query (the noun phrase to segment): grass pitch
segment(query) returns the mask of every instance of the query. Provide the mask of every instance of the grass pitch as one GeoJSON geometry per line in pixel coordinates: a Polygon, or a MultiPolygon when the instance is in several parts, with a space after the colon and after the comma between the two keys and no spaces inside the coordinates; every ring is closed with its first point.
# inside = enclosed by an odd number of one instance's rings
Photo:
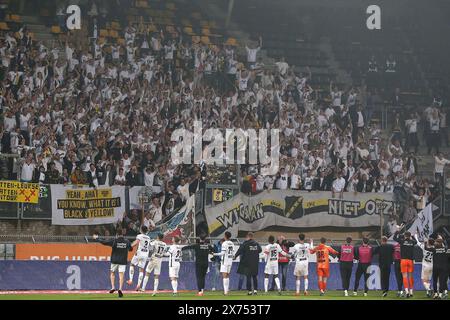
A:
{"type": "Polygon", "coordinates": [[[381,291],[369,291],[368,296],[364,298],[363,292],[359,291],[357,296],[353,296],[353,292],[349,292],[350,297],[343,297],[343,291],[329,291],[324,296],[320,296],[319,291],[310,291],[308,296],[304,296],[302,292],[300,296],[295,296],[295,292],[291,291],[284,291],[281,296],[274,292],[270,292],[267,294],[260,292],[256,295],[248,296],[246,291],[231,291],[228,296],[224,296],[222,292],[217,291],[213,292],[205,292],[204,296],[198,297],[194,291],[188,291],[180,292],[177,296],[173,296],[171,292],[162,292],[153,297],[151,295],[151,290],[144,293],[138,293],[130,291],[124,291],[124,297],[119,299],[117,293],[112,294],[95,291],[85,291],[73,292],[65,291],[60,293],[56,292],[35,291],[31,292],[0,292],[0,300],[120,300],[196,300],[200,301],[205,300],[301,300],[346,300],[350,301],[359,300],[432,300],[426,296],[425,291],[416,291],[413,298],[398,298],[395,291],[389,293],[387,297],[381,297],[381,291]]]}

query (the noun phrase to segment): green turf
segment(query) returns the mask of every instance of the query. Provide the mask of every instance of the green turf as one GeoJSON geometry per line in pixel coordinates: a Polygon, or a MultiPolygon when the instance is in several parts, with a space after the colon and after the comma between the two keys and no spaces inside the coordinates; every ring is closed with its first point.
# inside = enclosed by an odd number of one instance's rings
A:
{"type": "MultiPolygon", "coordinates": [[[[266,294],[259,292],[257,296],[249,296],[243,291],[233,291],[228,296],[224,296],[221,292],[205,292],[204,297],[197,297],[194,292],[180,293],[175,297],[170,293],[161,293],[154,297],[151,296],[151,293],[137,294],[125,294],[122,300],[257,300],[346,300],[350,301],[355,300],[430,300],[424,291],[416,291],[413,298],[396,298],[396,292],[390,292],[387,298],[381,297],[381,291],[373,291],[369,292],[367,297],[363,296],[362,292],[358,292],[358,296],[353,296],[351,291],[349,297],[344,297],[342,291],[328,291],[325,296],[320,296],[318,291],[311,291],[309,296],[295,296],[293,292],[285,292],[280,296],[276,293],[270,292],[266,294]]],[[[116,294],[110,294],[107,293],[103,294],[24,294],[0,295],[0,300],[102,300],[119,299],[116,294]]]]}

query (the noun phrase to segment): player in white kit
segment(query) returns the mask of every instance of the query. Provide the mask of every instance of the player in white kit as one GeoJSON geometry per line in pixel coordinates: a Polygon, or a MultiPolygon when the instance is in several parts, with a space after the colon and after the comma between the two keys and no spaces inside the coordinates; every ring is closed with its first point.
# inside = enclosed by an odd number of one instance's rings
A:
{"type": "Polygon", "coordinates": [[[278,268],[278,258],[279,254],[289,257],[289,254],[283,251],[281,247],[278,243],[275,243],[275,238],[271,235],[268,239],[269,244],[265,247],[263,251],[266,256],[265,260],[266,260],[264,285],[265,293],[268,293],[269,279],[270,274],[274,277],[276,286],[278,290],[278,294],[281,295],[281,291],[278,268]]]}
{"type": "Polygon", "coordinates": [[[136,265],[139,269],[139,273],[138,282],[136,288],[137,291],[140,290],[140,286],[144,276],[144,269],[149,255],[150,243],[151,239],[147,234],[148,230],[146,226],[141,226],[141,233],[137,236],[135,241],[132,243],[132,247],[138,246],[136,252],[131,261],[131,264],[129,270],[129,279],[127,282],[128,285],[132,285],[133,281],[134,272],[134,268],[136,265]]]}
{"type": "Polygon", "coordinates": [[[171,279],[171,283],[173,290],[173,295],[177,295],[178,278],[179,274],[180,267],[180,263],[182,256],[182,252],[181,248],[179,244],[180,242],[180,238],[176,236],[177,237],[174,237],[172,241],[173,243],[169,248],[166,255],[164,255],[169,257],[169,278],[171,279]]]}
{"type": "MultiPolygon", "coordinates": [[[[419,247],[422,249],[423,253],[421,277],[422,282],[426,290],[427,296],[430,297],[432,296],[431,285],[431,281],[433,270],[433,253],[430,251],[425,250],[425,244],[419,241],[417,234],[413,235],[416,239],[419,247]]],[[[434,245],[434,239],[428,239],[428,247],[433,247],[434,245]]]]}
{"type": "Polygon", "coordinates": [[[221,258],[220,271],[223,277],[223,281],[224,295],[228,295],[229,289],[229,274],[230,274],[234,256],[235,254],[235,250],[233,242],[230,241],[231,237],[231,233],[227,231],[224,235],[225,240],[222,244],[220,253],[214,253],[214,256],[220,256],[221,258]]]}
{"type": "Polygon", "coordinates": [[[164,234],[158,234],[157,239],[152,241],[150,244],[152,254],[147,265],[146,270],[146,274],[144,278],[142,287],[142,291],[144,291],[151,273],[154,272],[154,283],[153,292],[152,296],[155,296],[158,290],[159,280],[159,276],[161,272],[161,267],[162,261],[164,254],[168,248],[165,242],[163,242],[164,234]]]}
{"type": "Polygon", "coordinates": [[[295,258],[295,262],[294,274],[296,277],[296,295],[300,294],[301,277],[305,278],[304,279],[304,295],[308,295],[308,279],[309,269],[308,271],[309,263],[309,250],[313,248],[313,244],[312,239],[310,243],[305,243],[305,234],[299,234],[299,242],[293,248],[292,256],[295,258]]]}

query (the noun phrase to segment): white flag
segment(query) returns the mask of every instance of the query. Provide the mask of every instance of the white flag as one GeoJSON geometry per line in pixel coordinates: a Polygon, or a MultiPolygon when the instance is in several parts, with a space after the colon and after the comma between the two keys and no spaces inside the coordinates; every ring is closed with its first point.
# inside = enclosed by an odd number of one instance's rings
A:
{"type": "Polygon", "coordinates": [[[433,204],[430,203],[428,206],[419,213],[417,218],[408,229],[408,230],[412,235],[417,234],[420,241],[422,241],[429,238],[429,237],[433,232],[433,218],[432,211],[433,204]]]}

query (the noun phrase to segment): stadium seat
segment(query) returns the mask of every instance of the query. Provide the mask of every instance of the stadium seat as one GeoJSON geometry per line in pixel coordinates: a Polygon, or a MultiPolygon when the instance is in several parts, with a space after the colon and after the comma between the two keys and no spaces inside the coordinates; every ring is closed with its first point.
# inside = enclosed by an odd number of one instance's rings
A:
{"type": "Polygon", "coordinates": [[[226,42],[225,41],[225,45],[233,46],[237,46],[237,40],[234,38],[228,38],[226,42]]]}
{"type": "Polygon", "coordinates": [[[174,11],[175,10],[176,10],[175,4],[173,3],[166,3],[166,9],[174,11]]]}
{"type": "Polygon", "coordinates": [[[192,27],[187,27],[183,28],[184,33],[188,34],[189,35],[194,35],[194,33],[192,27]]]}
{"type": "Polygon", "coordinates": [[[120,23],[113,21],[111,24],[111,28],[115,30],[120,30],[121,28],[120,23]]]}
{"type": "Polygon", "coordinates": [[[181,19],[181,24],[184,26],[188,26],[192,27],[192,24],[189,20],[185,19],[181,19]]]}
{"type": "Polygon", "coordinates": [[[18,15],[11,14],[10,17],[11,21],[18,23],[21,22],[21,17],[18,15]]]}
{"type": "Polygon", "coordinates": [[[102,29],[100,29],[100,37],[109,37],[109,34],[108,30],[102,29]]]}
{"type": "Polygon", "coordinates": [[[208,36],[202,36],[201,39],[200,39],[203,44],[207,45],[211,44],[210,40],[208,36]]]}
{"type": "Polygon", "coordinates": [[[51,33],[55,34],[59,34],[62,33],[60,26],[55,26],[57,25],[51,27],[51,33]]]}
{"type": "Polygon", "coordinates": [[[7,24],[6,22],[0,22],[0,30],[10,30],[10,29],[7,24]]]}
{"type": "Polygon", "coordinates": [[[192,42],[196,44],[200,43],[201,41],[201,40],[200,36],[195,35],[193,36],[192,37],[192,42]]]}
{"type": "Polygon", "coordinates": [[[113,38],[118,38],[119,36],[118,32],[115,30],[109,30],[109,36],[113,38]]]}

